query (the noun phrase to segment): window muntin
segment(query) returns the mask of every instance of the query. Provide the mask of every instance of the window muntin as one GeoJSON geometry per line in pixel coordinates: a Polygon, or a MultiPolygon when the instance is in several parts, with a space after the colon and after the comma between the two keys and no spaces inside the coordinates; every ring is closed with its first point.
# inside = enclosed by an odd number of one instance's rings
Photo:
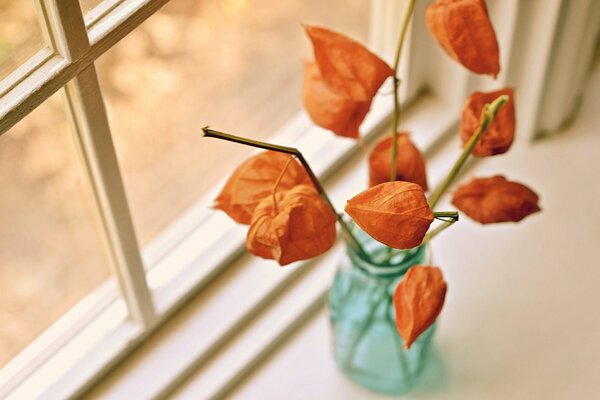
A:
{"type": "Polygon", "coordinates": [[[54,95],[11,129],[0,137],[0,183],[3,189],[0,201],[0,303],[0,368],[74,306],[110,279],[109,261],[87,179],[85,175],[58,95],[54,95]]]}
{"type": "Polygon", "coordinates": [[[264,0],[244,0],[208,1],[173,0],[98,60],[98,70],[136,230],[141,246],[146,245],[228,173],[253,150],[228,143],[200,139],[198,134],[202,124],[263,139],[273,134],[288,120],[301,110],[302,59],[309,59],[309,43],[302,30],[301,23],[321,24],[345,32],[359,40],[366,41],[368,31],[369,3],[362,0],[275,2],[264,0]]]}

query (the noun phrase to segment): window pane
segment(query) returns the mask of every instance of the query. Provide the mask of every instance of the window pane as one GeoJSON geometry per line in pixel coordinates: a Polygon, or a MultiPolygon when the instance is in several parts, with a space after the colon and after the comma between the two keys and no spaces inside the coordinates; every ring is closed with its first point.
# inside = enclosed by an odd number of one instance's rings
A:
{"type": "Polygon", "coordinates": [[[0,222],[0,368],[72,307],[109,278],[108,263],[98,222],[93,209],[91,193],[63,113],[59,99],[55,95],[6,133],[0,137],[0,222]]]}
{"type": "Polygon", "coordinates": [[[45,46],[44,40],[38,23],[36,11],[32,0],[0,0],[0,80],[10,74],[11,72],[45,46]]]}
{"type": "Polygon", "coordinates": [[[84,14],[91,10],[104,1],[105,0],[79,0],[81,5],[82,10],[84,14]]]}
{"type": "Polygon", "coordinates": [[[310,48],[300,23],[322,24],[364,41],[368,32],[369,0],[296,1],[244,0],[174,0],[101,58],[98,67],[119,157],[139,239],[145,245],[230,171],[249,152],[248,148],[199,138],[200,127],[209,124],[216,129],[247,134],[255,138],[267,138],[300,109],[302,60],[308,58],[310,48]]]}

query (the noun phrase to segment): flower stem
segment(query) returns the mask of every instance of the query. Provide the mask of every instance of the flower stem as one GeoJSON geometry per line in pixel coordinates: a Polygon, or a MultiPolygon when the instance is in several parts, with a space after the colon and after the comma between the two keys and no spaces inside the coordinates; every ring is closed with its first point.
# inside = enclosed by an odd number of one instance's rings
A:
{"type": "Polygon", "coordinates": [[[401,53],[408,26],[412,17],[414,5],[414,0],[410,0],[405,13],[401,29],[394,61],[393,90],[393,95],[394,105],[392,121],[392,137],[390,181],[392,182],[396,181],[397,175],[396,166],[398,129],[400,113],[399,93],[398,92],[400,81],[398,77],[397,78],[401,53]]]}
{"type": "Polygon", "coordinates": [[[398,357],[399,365],[400,375],[405,377],[405,379],[409,386],[411,385],[412,381],[412,374],[410,370],[409,364],[405,354],[408,349],[404,348],[404,343],[399,334],[396,327],[395,322],[389,310],[393,309],[393,300],[392,296],[389,296],[387,306],[386,314],[386,318],[390,327],[392,334],[397,345],[396,353],[398,357]]]}
{"type": "Polygon", "coordinates": [[[280,173],[275,183],[271,192],[273,204],[273,206],[276,212],[278,212],[278,207],[276,197],[276,192],[279,185],[288,168],[295,156],[290,156],[287,161],[284,167],[280,173]]]}
{"type": "Polygon", "coordinates": [[[332,211],[341,227],[344,233],[350,241],[352,246],[365,257],[368,257],[362,246],[353,234],[351,230],[343,219],[342,214],[338,213],[326,193],[319,180],[314,173],[303,155],[298,149],[250,139],[218,131],[211,129],[207,126],[202,128],[203,136],[208,137],[215,138],[236,143],[292,155],[298,159],[305,169],[318,193],[332,211]]]}
{"type": "Polygon", "coordinates": [[[481,136],[487,130],[494,119],[498,111],[508,102],[509,98],[507,95],[501,95],[492,102],[484,105],[481,114],[479,125],[465,146],[463,151],[445,179],[442,183],[430,197],[429,202],[431,209],[435,207],[445,192],[454,180],[464,165],[481,136]]]}
{"type": "Polygon", "coordinates": [[[445,221],[452,220],[450,221],[454,222],[458,221],[459,217],[459,215],[457,211],[443,211],[441,212],[433,212],[435,220],[436,219],[437,219],[445,221]]]}
{"type": "Polygon", "coordinates": [[[423,244],[427,244],[428,243],[437,235],[450,226],[456,222],[456,220],[447,220],[449,221],[445,221],[441,224],[426,234],[423,240],[423,244]]]}
{"type": "Polygon", "coordinates": [[[360,343],[363,339],[375,319],[376,312],[384,301],[389,295],[387,287],[383,287],[379,297],[372,303],[369,312],[363,322],[350,346],[348,354],[343,364],[343,369],[349,369],[351,366],[357,349],[360,343]]]}

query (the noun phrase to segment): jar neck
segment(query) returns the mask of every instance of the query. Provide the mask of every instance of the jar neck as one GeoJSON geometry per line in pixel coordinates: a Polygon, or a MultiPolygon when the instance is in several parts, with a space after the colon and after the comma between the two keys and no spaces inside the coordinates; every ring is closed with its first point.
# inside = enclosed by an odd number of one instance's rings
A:
{"type": "Polygon", "coordinates": [[[397,250],[376,242],[376,245],[365,247],[366,256],[359,253],[351,246],[347,245],[347,253],[351,261],[353,266],[370,275],[380,278],[388,279],[400,277],[404,275],[408,269],[414,265],[424,263],[427,255],[427,245],[422,245],[413,249],[403,250],[397,250]],[[394,256],[389,257],[390,253],[394,256]]]}

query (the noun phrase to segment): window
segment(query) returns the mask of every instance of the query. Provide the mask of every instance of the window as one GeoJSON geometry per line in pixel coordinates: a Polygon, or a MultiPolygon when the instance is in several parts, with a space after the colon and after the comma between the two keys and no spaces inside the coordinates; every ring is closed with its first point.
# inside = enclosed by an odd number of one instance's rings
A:
{"type": "MultiPolygon", "coordinates": [[[[8,194],[0,198],[0,280],[0,315],[3,321],[21,321],[0,324],[0,397],[62,397],[81,393],[105,371],[134,348],[197,292],[216,302],[205,307],[214,311],[232,293],[252,295],[223,324],[203,324],[202,345],[170,373],[183,375],[191,365],[213,353],[251,318],[257,317],[281,289],[299,282],[294,293],[310,294],[304,302],[293,302],[294,312],[270,325],[264,348],[288,331],[319,300],[325,288],[318,268],[255,273],[242,276],[239,261],[244,233],[222,215],[207,209],[222,177],[248,150],[232,145],[195,139],[202,124],[266,138],[301,148],[317,172],[325,176],[340,168],[359,147],[314,128],[300,109],[298,97],[302,51],[308,57],[299,22],[324,24],[370,42],[379,54],[391,58],[404,0],[351,0],[284,2],[261,0],[48,0],[22,1],[0,0],[0,176],[8,194]],[[317,277],[306,283],[301,274],[317,277]],[[57,294],[49,289],[56,282],[57,294]]],[[[526,105],[521,121],[526,138],[539,127],[545,78],[569,68],[583,70],[582,65],[561,65],[559,70],[545,68],[570,45],[555,34],[567,24],[579,24],[596,4],[578,8],[560,0],[546,7],[497,0],[489,2],[493,20],[500,32],[505,68],[499,82],[522,86],[526,105]],[[530,60],[539,60],[531,72],[521,66],[530,60]],[[511,47],[515,34],[525,39],[511,47]]],[[[415,141],[428,151],[453,127],[459,107],[470,89],[494,85],[490,80],[473,79],[451,63],[431,41],[421,20],[427,3],[418,1],[401,74],[404,104],[411,103],[409,128],[421,132],[415,141]]],[[[364,126],[368,141],[384,123],[390,109],[384,88],[364,126]]],[[[224,387],[260,355],[259,350],[216,382],[224,387]]],[[[593,26],[583,23],[579,35],[593,38],[593,26]]]]}
{"type": "MultiPolygon", "coordinates": [[[[305,117],[298,117],[302,56],[308,56],[308,46],[301,32],[301,22],[329,25],[365,41],[368,35],[370,3],[357,0],[338,0],[328,3],[329,12],[317,1],[275,4],[262,0],[197,1],[185,0],[167,1],[116,0],[11,2],[0,1],[2,23],[0,60],[1,176],[11,195],[2,197],[2,244],[0,248],[1,308],[0,396],[34,396],[43,393],[74,393],[108,363],[113,361],[157,326],[195,288],[202,286],[202,274],[210,274],[241,245],[234,239],[200,269],[188,260],[208,251],[214,243],[198,246],[198,237],[211,238],[215,233],[214,213],[206,209],[207,201],[226,171],[250,150],[220,143],[201,142],[196,135],[206,121],[224,129],[267,137],[280,130],[279,139],[291,143],[309,127],[305,117]],[[77,374],[74,367],[84,359],[92,368],[77,374]],[[174,280],[183,278],[192,284],[183,287],[174,280]],[[60,379],[69,372],[66,387],[60,379]],[[292,57],[290,47],[299,49],[292,57]],[[188,275],[195,268],[197,277],[188,275]]],[[[221,224],[216,216],[221,235],[228,235],[232,224],[221,224]]]]}

